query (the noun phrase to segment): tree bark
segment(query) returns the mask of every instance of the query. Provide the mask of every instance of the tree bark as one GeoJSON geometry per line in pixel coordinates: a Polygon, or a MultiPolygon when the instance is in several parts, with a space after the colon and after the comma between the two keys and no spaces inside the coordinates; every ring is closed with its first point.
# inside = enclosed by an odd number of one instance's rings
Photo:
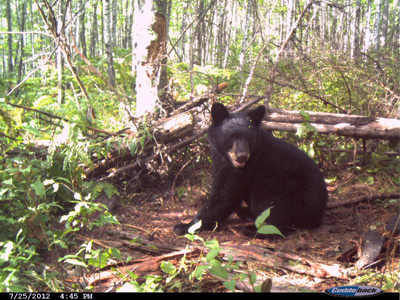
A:
{"type": "Polygon", "coordinates": [[[365,23],[366,23],[365,27],[364,42],[363,51],[367,53],[370,47],[371,37],[371,28],[370,23],[371,19],[372,9],[371,4],[372,6],[372,0],[368,0],[367,5],[366,19],[365,23]]]}
{"type": "Polygon", "coordinates": [[[166,72],[163,66],[166,62],[166,0],[160,0],[154,1],[148,0],[144,0],[141,6],[135,11],[134,30],[136,51],[136,116],[139,117],[147,113],[153,113],[159,105],[163,97],[163,89],[166,83],[166,72]]]}
{"type": "Polygon", "coordinates": [[[388,28],[389,20],[389,2],[388,0],[384,0],[383,3],[382,18],[382,22],[381,43],[383,47],[385,47],[387,43],[388,28]]]}
{"type": "Polygon", "coordinates": [[[360,28],[359,30],[360,24],[361,4],[361,0],[356,0],[356,5],[354,9],[354,18],[352,21],[352,30],[351,51],[351,55],[353,59],[357,59],[359,57],[360,51],[360,41],[359,43],[360,36],[359,38],[360,28]]]}
{"type": "MultiPolygon", "coordinates": [[[[12,73],[14,69],[13,60],[13,39],[12,34],[9,34],[7,38],[8,44],[8,62],[7,60],[8,67],[8,72],[11,73],[12,73]]],[[[12,32],[12,18],[11,5],[11,1],[6,1],[6,5],[7,27],[9,32],[12,32]]]]}
{"type": "MultiPolygon", "coordinates": [[[[396,119],[377,118],[343,114],[320,113],[314,112],[307,112],[310,124],[314,126],[319,133],[324,134],[334,134],[343,136],[370,139],[399,140],[400,136],[400,120],[396,119]]],[[[263,125],[270,130],[276,130],[296,132],[305,122],[300,112],[269,108],[268,106],[264,124],[263,125]]]]}
{"type": "Polygon", "coordinates": [[[97,13],[97,4],[98,4],[97,0],[96,0],[93,5],[93,10],[92,23],[90,33],[90,57],[95,57],[97,53],[97,48],[96,50],[99,36],[98,38],[98,32],[97,13]]]}
{"type": "Polygon", "coordinates": [[[107,58],[109,82],[112,87],[115,87],[116,84],[115,79],[115,72],[113,60],[113,54],[112,47],[113,49],[112,32],[112,8],[111,1],[113,0],[104,0],[104,7],[105,21],[106,19],[105,26],[105,32],[104,30],[105,38],[105,42],[107,58]]]}
{"type": "Polygon", "coordinates": [[[80,1],[79,5],[81,9],[80,15],[79,18],[79,45],[81,49],[84,56],[86,57],[87,55],[86,35],[85,22],[85,3],[84,1],[80,1]]]}
{"type": "MultiPolygon", "coordinates": [[[[59,46],[56,51],[57,74],[57,79],[58,79],[57,83],[58,87],[58,104],[62,104],[64,101],[65,95],[65,91],[63,83],[63,76],[62,72],[64,65],[63,55],[61,47],[59,46]]],[[[59,4],[58,5],[58,10],[57,14],[58,16],[58,20],[62,20],[63,11],[63,2],[65,1],[60,0],[59,4]]],[[[57,32],[61,32],[63,26],[63,22],[59,21],[57,24],[57,32]]]]}
{"type": "MultiPolygon", "coordinates": [[[[25,50],[25,36],[21,34],[20,39],[20,54],[18,66],[18,82],[21,82],[22,76],[25,70],[23,61],[24,59],[25,53],[24,48],[25,50]]],[[[21,5],[22,12],[21,17],[21,27],[20,25],[21,32],[25,32],[26,16],[26,12],[27,4],[26,0],[24,0],[21,5]]],[[[19,93],[19,89],[16,90],[17,97],[19,93]]]]}
{"type": "Polygon", "coordinates": [[[379,43],[380,31],[382,15],[382,1],[384,0],[376,0],[376,9],[374,27],[374,37],[373,35],[374,50],[378,50],[379,48],[379,43]]]}

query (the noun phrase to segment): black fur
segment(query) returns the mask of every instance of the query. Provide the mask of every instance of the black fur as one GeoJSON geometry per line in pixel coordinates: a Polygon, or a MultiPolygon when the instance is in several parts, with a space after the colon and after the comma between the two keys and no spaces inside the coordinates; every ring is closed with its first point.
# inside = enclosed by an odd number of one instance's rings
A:
{"type": "MultiPolygon", "coordinates": [[[[174,226],[174,231],[180,235],[187,233],[189,227],[201,220],[201,226],[198,230],[212,230],[216,224],[220,224],[236,211],[241,218],[254,220],[269,207],[273,207],[266,223],[274,225],[284,234],[288,232],[293,228],[313,228],[321,225],[325,210],[327,199],[327,192],[324,179],[318,167],[311,158],[294,146],[276,138],[266,130],[259,127],[266,111],[262,105],[246,113],[229,113],[223,104],[215,103],[212,108],[212,124],[208,131],[208,138],[211,145],[213,166],[213,185],[208,200],[189,224],[178,224],[174,226]],[[243,153],[247,142],[248,160],[242,152],[238,159],[235,154],[236,148],[240,148],[243,153]],[[248,208],[242,208],[243,201],[247,204],[248,208]],[[235,141],[240,147],[234,146],[235,141]]],[[[255,226],[251,232],[256,233],[255,226]]]]}

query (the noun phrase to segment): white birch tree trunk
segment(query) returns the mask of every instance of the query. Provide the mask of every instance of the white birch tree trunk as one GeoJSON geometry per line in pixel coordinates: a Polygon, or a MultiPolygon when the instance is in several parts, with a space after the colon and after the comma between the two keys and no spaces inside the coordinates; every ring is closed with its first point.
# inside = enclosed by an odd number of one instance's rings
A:
{"type": "Polygon", "coordinates": [[[163,88],[166,80],[166,75],[165,70],[162,66],[163,61],[165,64],[166,46],[166,20],[165,16],[166,10],[166,1],[161,0],[155,1],[147,0],[143,0],[140,6],[135,9],[135,15],[132,35],[134,40],[134,55],[136,67],[136,117],[142,116],[146,113],[153,113],[160,103],[160,97],[163,92],[163,88]]]}
{"type": "Polygon", "coordinates": [[[379,43],[380,31],[382,15],[381,10],[382,12],[382,0],[376,0],[376,8],[374,25],[373,42],[374,51],[379,49],[379,43]]]}
{"type": "Polygon", "coordinates": [[[115,81],[115,72],[113,60],[113,54],[112,50],[113,46],[112,37],[112,12],[111,1],[113,0],[104,0],[104,4],[105,24],[104,37],[106,49],[108,68],[108,72],[109,82],[111,86],[115,87],[116,82],[115,81]]]}
{"type": "Polygon", "coordinates": [[[368,0],[366,18],[366,22],[365,29],[364,40],[363,51],[367,53],[370,47],[371,39],[371,24],[370,26],[371,21],[371,17],[372,11],[371,4],[372,0],[368,0]]]}

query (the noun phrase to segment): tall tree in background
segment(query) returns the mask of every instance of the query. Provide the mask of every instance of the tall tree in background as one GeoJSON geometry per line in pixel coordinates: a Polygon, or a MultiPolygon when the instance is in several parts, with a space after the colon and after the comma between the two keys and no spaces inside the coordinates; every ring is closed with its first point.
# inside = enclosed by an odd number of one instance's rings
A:
{"type": "Polygon", "coordinates": [[[97,16],[97,7],[98,1],[96,0],[93,4],[92,23],[90,31],[90,55],[91,57],[95,57],[97,54],[97,46],[99,39],[98,27],[97,16]]]}
{"type": "Polygon", "coordinates": [[[76,36],[78,37],[78,41],[77,46],[80,47],[84,56],[87,57],[87,52],[86,37],[85,18],[85,14],[86,10],[85,5],[85,1],[81,0],[80,2],[79,0],[79,8],[80,6],[79,16],[78,21],[79,19],[79,26],[77,26],[77,32],[76,36]]]}
{"type": "Polygon", "coordinates": [[[136,71],[136,116],[141,116],[147,112],[153,112],[163,99],[163,89],[166,84],[166,73],[163,66],[166,62],[166,22],[167,0],[139,0],[139,6],[135,8],[135,15],[133,29],[133,41],[135,56],[134,62],[136,71]]]}
{"type": "MultiPolygon", "coordinates": [[[[58,47],[56,53],[57,66],[58,86],[58,102],[59,104],[63,103],[65,95],[65,91],[63,83],[63,74],[62,72],[64,65],[63,53],[61,47],[58,47]]],[[[59,34],[62,30],[63,24],[64,23],[60,21],[63,19],[63,15],[67,12],[67,8],[63,9],[64,5],[63,2],[65,1],[61,0],[60,0],[58,4],[57,12],[58,18],[57,27],[57,31],[59,34]]]]}
{"type": "MultiPolygon", "coordinates": [[[[13,39],[11,34],[9,34],[8,37],[8,59],[7,57],[8,71],[9,73],[13,72],[14,67],[13,66],[13,39]]],[[[8,30],[10,32],[12,32],[12,20],[11,5],[11,1],[6,1],[6,14],[7,18],[8,30]]]]}
{"type": "Polygon", "coordinates": [[[113,58],[113,39],[112,30],[113,26],[112,24],[113,20],[112,15],[112,3],[116,4],[116,2],[111,0],[104,0],[104,7],[105,23],[104,35],[106,51],[107,57],[109,82],[111,86],[115,87],[116,82],[115,81],[115,72],[113,58]]]}
{"type": "MultiPolygon", "coordinates": [[[[24,62],[23,62],[25,54],[25,36],[21,34],[20,38],[19,49],[20,53],[18,65],[18,82],[20,82],[22,78],[24,71],[24,62]]],[[[21,5],[20,3],[20,8],[22,12],[21,14],[20,27],[20,31],[25,33],[26,15],[27,1],[23,0],[21,5]]],[[[18,96],[19,90],[19,89],[17,89],[16,93],[18,96]]]]}
{"type": "Polygon", "coordinates": [[[382,1],[384,0],[376,0],[376,11],[374,25],[373,42],[374,50],[377,50],[379,47],[380,30],[382,17],[382,1]]]}
{"type": "Polygon", "coordinates": [[[356,59],[359,55],[360,49],[360,40],[359,42],[360,34],[360,25],[361,5],[361,0],[357,0],[354,9],[354,17],[352,20],[352,25],[351,23],[352,29],[351,50],[351,57],[356,59]]]}

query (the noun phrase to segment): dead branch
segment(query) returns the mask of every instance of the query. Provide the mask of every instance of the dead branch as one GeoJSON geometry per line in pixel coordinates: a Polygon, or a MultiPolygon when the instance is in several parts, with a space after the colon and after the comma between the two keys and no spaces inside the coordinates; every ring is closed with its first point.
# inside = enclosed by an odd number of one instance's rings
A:
{"type": "Polygon", "coordinates": [[[94,287],[101,285],[113,286],[111,285],[121,277],[117,276],[115,270],[111,270],[111,268],[115,268],[117,272],[124,275],[131,271],[140,277],[156,272],[160,271],[160,265],[163,260],[169,260],[186,255],[196,255],[200,254],[199,249],[185,249],[153,257],[152,257],[130,261],[129,265],[123,266],[115,265],[115,264],[107,266],[104,270],[98,270],[98,272],[90,276],[86,285],[94,287]]]}
{"type": "MultiPolygon", "coordinates": [[[[7,101],[6,104],[14,107],[19,108],[30,111],[40,114],[42,114],[48,117],[55,119],[61,120],[67,122],[71,122],[66,118],[62,117],[49,113],[45,111],[40,110],[30,107],[22,105],[12,103],[7,101]]],[[[111,136],[115,136],[119,134],[111,132],[105,130],[96,128],[89,126],[87,126],[88,129],[97,133],[103,133],[111,136]]]]}
{"type": "Polygon", "coordinates": [[[331,209],[343,206],[351,206],[357,204],[361,202],[368,202],[380,199],[384,200],[385,199],[396,199],[400,198],[400,192],[395,192],[397,193],[388,193],[378,194],[370,196],[365,195],[354,198],[346,201],[340,202],[328,203],[327,206],[328,209],[331,209]]]}
{"type": "Polygon", "coordinates": [[[259,245],[227,245],[222,248],[221,253],[226,257],[232,256],[233,260],[253,261],[272,268],[279,268],[298,273],[305,274],[320,278],[327,278],[329,277],[343,279],[347,279],[347,271],[338,265],[331,266],[311,261],[311,260],[297,255],[270,250],[259,245]]]}
{"type": "Polygon", "coordinates": [[[288,33],[286,38],[284,42],[282,44],[276,56],[275,61],[272,67],[270,72],[271,76],[270,82],[265,93],[263,97],[265,106],[266,105],[268,105],[270,101],[273,89],[274,82],[277,74],[276,69],[277,71],[279,61],[287,46],[293,37],[296,30],[302,20],[304,16],[307,12],[312,6],[314,4],[318,1],[310,0],[308,2],[297,19],[288,33]]]}

